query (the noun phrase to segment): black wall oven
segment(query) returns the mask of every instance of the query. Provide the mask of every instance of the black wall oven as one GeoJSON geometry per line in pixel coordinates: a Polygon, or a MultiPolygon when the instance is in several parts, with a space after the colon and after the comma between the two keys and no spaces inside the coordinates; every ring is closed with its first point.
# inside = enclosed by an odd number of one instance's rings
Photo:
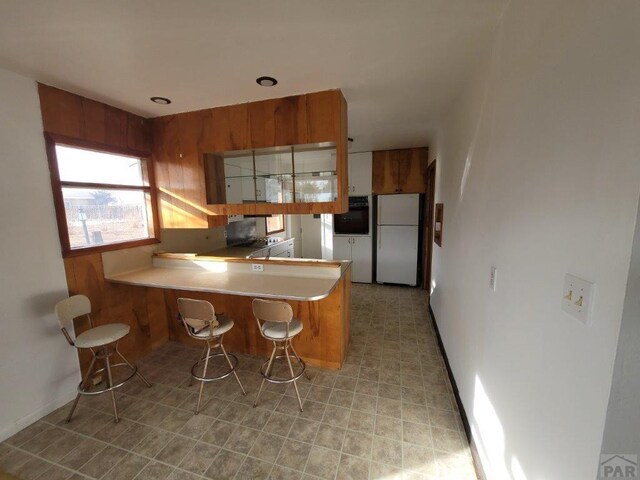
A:
{"type": "Polygon", "coordinates": [[[370,224],[369,220],[370,210],[368,197],[363,196],[361,197],[349,197],[349,209],[348,213],[334,215],[334,234],[339,235],[370,235],[370,224]]]}

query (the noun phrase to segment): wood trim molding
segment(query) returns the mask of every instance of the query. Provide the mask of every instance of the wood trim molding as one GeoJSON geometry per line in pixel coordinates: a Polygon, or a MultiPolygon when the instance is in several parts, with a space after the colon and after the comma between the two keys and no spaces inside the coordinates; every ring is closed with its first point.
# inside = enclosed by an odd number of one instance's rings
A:
{"type": "Polygon", "coordinates": [[[134,240],[123,242],[113,243],[78,249],[62,250],[63,258],[67,258],[93,254],[135,247],[155,244],[160,243],[159,238],[153,237],[138,240],[134,240]]]}
{"type": "MultiPolygon", "coordinates": [[[[84,148],[96,151],[100,151],[101,144],[45,133],[44,135],[53,197],[62,255],[64,258],[103,252],[159,243],[159,233],[157,203],[155,196],[156,189],[153,174],[153,168],[151,159],[144,156],[134,155],[142,159],[147,167],[147,185],[141,186],[131,186],[74,182],[64,182],[60,180],[57,158],[55,147],[58,143],[57,139],[63,139],[60,143],[68,146],[84,148]],[[75,249],[71,249],[62,188],[68,185],[82,187],[101,187],[111,189],[135,189],[143,191],[150,195],[151,215],[153,219],[153,225],[151,229],[151,236],[147,238],[107,244],[75,249]],[[90,143],[95,148],[88,148],[90,143]]],[[[110,153],[114,153],[126,151],[131,152],[131,150],[117,147],[110,150],[110,153]]]]}
{"type": "Polygon", "coordinates": [[[53,140],[57,144],[66,145],[89,150],[100,151],[113,154],[141,158],[150,158],[151,152],[140,150],[95,141],[85,140],[80,138],[70,137],[45,131],[45,136],[53,140]]]}
{"type": "Polygon", "coordinates": [[[455,400],[458,407],[465,432],[469,444],[473,462],[476,473],[479,480],[487,480],[480,458],[478,449],[474,439],[465,409],[461,399],[455,378],[448,359],[446,351],[444,347],[435,316],[430,304],[428,309],[435,332],[439,348],[443,358],[447,372],[452,388],[455,400]]]}

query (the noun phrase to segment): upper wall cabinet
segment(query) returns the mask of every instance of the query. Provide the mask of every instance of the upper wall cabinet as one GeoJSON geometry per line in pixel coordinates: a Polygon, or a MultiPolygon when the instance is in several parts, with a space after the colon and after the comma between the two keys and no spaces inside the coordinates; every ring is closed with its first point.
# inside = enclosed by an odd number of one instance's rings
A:
{"type": "Polygon", "coordinates": [[[311,144],[295,146],[266,148],[249,151],[234,151],[211,154],[205,154],[205,172],[207,201],[209,205],[223,206],[236,205],[245,206],[258,203],[275,204],[334,202],[338,199],[336,168],[336,149],[334,143],[330,142],[326,144],[311,144]]]}
{"type": "Polygon", "coordinates": [[[362,152],[360,153],[350,153],[349,156],[348,168],[349,172],[349,196],[367,196],[372,194],[372,152],[362,152]]]}
{"type": "Polygon", "coordinates": [[[289,213],[339,213],[348,210],[347,111],[346,101],[339,90],[328,91],[160,117],[151,120],[153,129],[153,154],[160,200],[161,224],[163,228],[202,228],[226,223],[226,215],[289,213]]]}
{"type": "Polygon", "coordinates": [[[426,184],[428,160],[428,148],[414,148],[373,152],[372,182],[374,194],[421,193],[426,193],[426,184]]]}

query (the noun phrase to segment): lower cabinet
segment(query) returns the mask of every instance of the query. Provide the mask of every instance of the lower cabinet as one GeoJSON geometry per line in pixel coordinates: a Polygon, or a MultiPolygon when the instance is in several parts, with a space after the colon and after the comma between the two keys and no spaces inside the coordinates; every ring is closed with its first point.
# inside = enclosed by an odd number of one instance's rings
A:
{"type": "Polygon", "coordinates": [[[289,239],[288,241],[270,248],[267,250],[270,250],[270,257],[272,258],[276,257],[285,258],[293,258],[294,254],[294,241],[289,239]]]}
{"type": "Polygon", "coordinates": [[[336,260],[352,260],[352,281],[360,283],[372,283],[372,240],[370,236],[333,236],[333,258],[336,260]]]}

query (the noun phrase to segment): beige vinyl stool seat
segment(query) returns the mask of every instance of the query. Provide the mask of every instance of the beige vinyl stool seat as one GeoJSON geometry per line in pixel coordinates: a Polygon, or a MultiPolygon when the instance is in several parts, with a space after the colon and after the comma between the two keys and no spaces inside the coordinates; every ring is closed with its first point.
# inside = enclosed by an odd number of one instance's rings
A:
{"type": "Polygon", "coordinates": [[[258,299],[254,299],[252,303],[252,309],[262,336],[273,343],[273,349],[269,360],[262,365],[260,372],[263,378],[253,406],[256,407],[262,392],[265,381],[272,383],[282,384],[293,383],[298,401],[300,412],[304,410],[296,381],[305,373],[306,365],[294,349],[292,339],[303,330],[303,325],[299,320],[293,318],[293,311],[290,305],[286,302],[258,299]],[[286,359],[291,377],[278,378],[272,375],[275,360],[286,359]],[[297,370],[293,369],[292,359],[297,361],[297,370]],[[282,350],[283,354],[277,355],[277,350],[282,350]]]}
{"type": "Polygon", "coordinates": [[[117,341],[124,337],[129,333],[130,329],[129,325],[117,323],[99,326],[92,328],[78,335],[75,340],[75,346],[78,348],[90,348],[99,347],[106,344],[117,341]]]}
{"type": "Polygon", "coordinates": [[[288,325],[282,322],[278,322],[266,321],[262,326],[262,335],[269,340],[283,340],[287,338],[291,338],[299,334],[303,329],[302,323],[296,319],[292,319],[288,325]],[[288,333],[287,330],[287,325],[288,327],[288,333]]]}
{"type": "Polygon", "coordinates": [[[115,323],[94,327],[91,315],[91,302],[85,295],[76,295],[58,302],[55,307],[55,311],[61,330],[70,345],[78,349],[87,349],[91,351],[92,355],[91,363],[78,387],[78,392],[66,421],[70,422],[81,395],[96,395],[107,392],[111,392],[111,397],[115,423],[119,421],[115,392],[116,389],[123,385],[136,374],[149,388],[151,385],[138,370],[136,366],[130,363],[118,350],[118,341],[126,336],[131,329],[127,324],[115,323]],[[91,328],[72,339],[68,331],[69,327],[73,326],[73,320],[86,315],[91,328]],[[107,386],[102,388],[91,388],[87,380],[105,371],[107,372],[107,386]],[[113,369],[125,368],[128,373],[126,377],[114,382],[113,369]],[[93,369],[98,359],[103,360],[106,367],[94,371],[93,369]],[[111,364],[112,355],[118,355],[124,362],[111,364]]]}
{"type": "Polygon", "coordinates": [[[234,325],[234,321],[221,315],[216,315],[213,305],[208,301],[180,297],[177,301],[181,320],[185,327],[188,335],[195,339],[206,341],[201,357],[193,366],[191,370],[191,378],[201,382],[195,412],[196,416],[199,412],[205,383],[225,378],[233,374],[242,392],[246,397],[246,392],[236,372],[238,361],[237,357],[232,353],[228,354],[222,343],[223,337],[234,325]],[[217,376],[206,376],[210,359],[223,355],[230,368],[217,376]],[[221,352],[211,354],[211,350],[219,347],[221,352]],[[201,375],[197,373],[198,367],[203,363],[201,375]]]}

